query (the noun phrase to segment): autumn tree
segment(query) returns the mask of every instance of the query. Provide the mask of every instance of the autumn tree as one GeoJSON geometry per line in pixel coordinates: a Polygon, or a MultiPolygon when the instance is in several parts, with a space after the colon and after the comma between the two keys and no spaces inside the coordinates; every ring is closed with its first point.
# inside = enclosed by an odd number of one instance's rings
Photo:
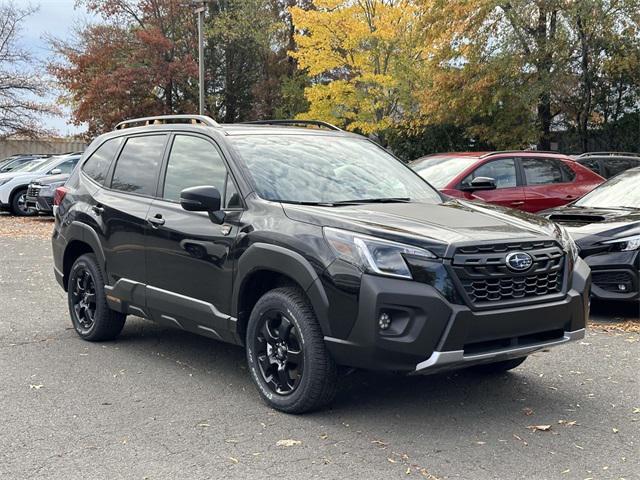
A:
{"type": "Polygon", "coordinates": [[[52,106],[37,100],[47,94],[48,86],[42,75],[32,70],[33,59],[29,52],[20,46],[18,40],[25,21],[35,10],[29,7],[19,8],[13,3],[1,2],[0,7],[0,137],[14,134],[35,135],[42,132],[41,121],[41,115],[55,113],[52,106]]]}
{"type": "MultiPolygon", "coordinates": [[[[625,37],[632,38],[636,49],[638,36],[637,23],[640,6],[638,0],[472,0],[464,1],[422,0],[424,19],[432,54],[423,73],[421,101],[424,114],[434,122],[450,122],[468,126],[469,131],[499,147],[519,147],[536,144],[543,149],[550,149],[552,129],[577,127],[586,140],[596,107],[593,94],[604,85],[601,76],[606,65],[612,68],[611,59],[625,37]]],[[[630,86],[621,87],[627,100],[630,86]]],[[[627,72],[630,65],[619,66],[627,72]]],[[[601,91],[600,95],[611,96],[601,91]]]]}
{"type": "Polygon", "coordinates": [[[77,42],[53,41],[59,58],[50,64],[49,69],[67,93],[62,99],[73,107],[74,124],[88,123],[88,132],[91,136],[109,129],[124,118],[173,113],[188,113],[197,111],[197,62],[193,55],[197,50],[197,33],[192,11],[184,6],[181,0],[87,0],[78,2],[104,19],[101,23],[90,25],[77,32],[77,42]]]}
{"type": "Polygon", "coordinates": [[[416,105],[413,94],[415,87],[416,71],[421,65],[425,51],[423,26],[420,22],[420,11],[412,0],[315,0],[313,9],[290,8],[296,30],[295,40],[298,48],[291,54],[312,79],[312,84],[304,91],[310,107],[300,118],[322,119],[364,134],[380,134],[414,112],[416,105]]]}

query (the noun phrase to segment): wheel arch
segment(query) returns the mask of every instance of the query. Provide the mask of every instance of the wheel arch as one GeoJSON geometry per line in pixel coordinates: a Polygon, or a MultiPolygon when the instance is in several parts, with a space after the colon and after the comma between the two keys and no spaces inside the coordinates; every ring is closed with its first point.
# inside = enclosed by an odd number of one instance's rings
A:
{"type": "Polygon", "coordinates": [[[67,242],[63,256],[63,285],[66,291],[68,287],[68,281],[70,269],[77,258],[82,255],[87,253],[91,253],[95,254],[101,269],[105,273],[105,259],[104,252],[95,231],[88,226],[82,223],[73,221],[66,232],[67,242]]]}
{"type": "Polygon", "coordinates": [[[263,294],[275,288],[285,285],[293,285],[298,287],[304,292],[314,311],[324,335],[330,335],[330,328],[328,320],[328,300],[317,273],[306,259],[300,254],[284,247],[261,243],[255,243],[248,248],[238,260],[236,280],[234,284],[232,299],[232,315],[237,318],[236,332],[240,341],[244,343],[247,322],[254,305],[263,294]]]}

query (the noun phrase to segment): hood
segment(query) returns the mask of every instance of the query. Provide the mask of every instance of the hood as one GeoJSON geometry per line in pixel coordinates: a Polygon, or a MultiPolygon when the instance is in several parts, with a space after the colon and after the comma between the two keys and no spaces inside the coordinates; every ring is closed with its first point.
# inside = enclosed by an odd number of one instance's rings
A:
{"type": "Polygon", "coordinates": [[[291,219],[317,225],[344,229],[428,248],[440,256],[445,256],[447,248],[451,243],[476,242],[545,239],[556,239],[556,227],[548,220],[523,212],[490,205],[451,199],[441,204],[417,203],[387,203],[337,207],[307,206],[283,204],[285,214],[291,219]]]}
{"type": "Polygon", "coordinates": [[[48,175],[43,177],[39,177],[31,183],[38,185],[49,185],[55,183],[65,182],[69,178],[70,174],[59,174],[55,175],[48,175]]]}
{"type": "Polygon", "coordinates": [[[565,226],[576,242],[581,246],[606,240],[633,233],[640,228],[640,210],[620,208],[589,208],[569,205],[545,211],[541,213],[544,217],[565,226]]]}

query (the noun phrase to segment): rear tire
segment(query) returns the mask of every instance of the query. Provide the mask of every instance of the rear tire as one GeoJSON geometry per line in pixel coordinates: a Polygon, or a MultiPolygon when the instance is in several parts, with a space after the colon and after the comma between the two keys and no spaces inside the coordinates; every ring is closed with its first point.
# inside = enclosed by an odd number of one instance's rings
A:
{"type": "Polygon", "coordinates": [[[334,398],[337,384],[337,373],[335,364],[326,348],[322,332],[312,308],[302,291],[295,287],[283,287],[269,291],[260,298],[251,312],[247,328],[246,341],[247,362],[252,376],[264,401],[273,408],[288,413],[299,414],[323,407],[334,398]]]}
{"type": "Polygon", "coordinates": [[[521,365],[527,358],[526,356],[524,357],[484,364],[478,365],[472,368],[479,372],[489,374],[493,374],[502,373],[513,369],[521,365]]]}
{"type": "Polygon", "coordinates": [[[126,318],[125,314],[111,310],[107,304],[105,292],[103,275],[94,254],[84,254],[75,261],[70,271],[68,285],[68,304],[72,323],[79,336],[85,340],[95,342],[115,339],[120,333],[124,326],[126,318]]]}
{"type": "Polygon", "coordinates": [[[11,201],[11,211],[14,215],[19,216],[33,216],[37,212],[29,210],[26,206],[26,197],[27,189],[21,189],[13,194],[11,201]]]}

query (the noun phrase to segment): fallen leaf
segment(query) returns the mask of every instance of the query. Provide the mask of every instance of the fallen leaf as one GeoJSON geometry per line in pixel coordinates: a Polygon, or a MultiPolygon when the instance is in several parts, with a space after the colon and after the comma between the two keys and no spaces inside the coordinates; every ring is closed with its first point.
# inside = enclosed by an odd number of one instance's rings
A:
{"type": "Polygon", "coordinates": [[[210,427],[210,424],[206,423],[200,423],[196,425],[199,427],[204,427],[202,428],[210,427]]]}
{"type": "Polygon", "coordinates": [[[407,467],[406,472],[404,472],[408,475],[412,474],[411,473],[411,471],[410,467],[407,467]]]}
{"type": "Polygon", "coordinates": [[[613,428],[612,430],[614,434],[619,432],[620,431],[616,428],[613,428]]]}
{"type": "Polygon", "coordinates": [[[551,430],[551,425],[532,425],[527,427],[527,428],[533,430],[534,432],[537,431],[547,431],[551,430]]]}
{"type": "Polygon", "coordinates": [[[288,439],[284,439],[276,442],[276,446],[290,447],[303,444],[302,443],[302,442],[298,440],[288,439]]]}
{"type": "Polygon", "coordinates": [[[38,390],[44,386],[41,384],[30,384],[30,389],[33,389],[38,390]]]}
{"type": "Polygon", "coordinates": [[[527,407],[523,408],[523,414],[527,416],[531,416],[534,412],[531,408],[527,407]]]}
{"type": "Polygon", "coordinates": [[[229,457],[229,458],[232,462],[236,464],[240,462],[239,461],[238,459],[233,457],[229,457]]]}
{"type": "Polygon", "coordinates": [[[323,433],[318,437],[323,440],[328,438],[328,434],[327,433],[323,433]]]}
{"type": "Polygon", "coordinates": [[[386,447],[388,444],[378,440],[373,440],[371,443],[376,445],[380,447],[386,447]]]}
{"type": "Polygon", "coordinates": [[[575,421],[559,420],[558,423],[559,424],[567,426],[572,426],[577,425],[577,422],[575,421]]]}

